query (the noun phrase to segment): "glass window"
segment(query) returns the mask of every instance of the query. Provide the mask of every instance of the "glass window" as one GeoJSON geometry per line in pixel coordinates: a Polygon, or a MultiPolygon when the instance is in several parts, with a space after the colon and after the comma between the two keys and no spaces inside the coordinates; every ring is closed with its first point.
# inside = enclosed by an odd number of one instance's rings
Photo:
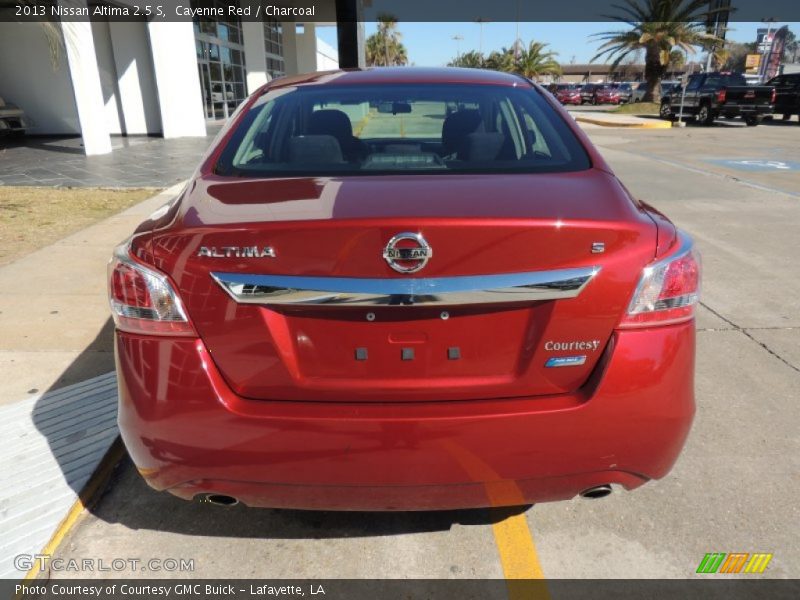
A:
{"type": "Polygon", "coordinates": [[[265,177],[291,175],[349,175],[382,173],[453,173],[486,172],[522,173],[576,171],[590,168],[590,161],[583,147],[563,120],[536,90],[502,86],[427,85],[391,84],[370,86],[329,86],[274,89],[263,96],[251,108],[225,148],[217,166],[219,173],[265,177]]]}
{"type": "Polygon", "coordinates": [[[702,80],[702,76],[692,76],[689,80],[688,84],[686,88],[687,91],[691,91],[699,89],[702,80]]]}

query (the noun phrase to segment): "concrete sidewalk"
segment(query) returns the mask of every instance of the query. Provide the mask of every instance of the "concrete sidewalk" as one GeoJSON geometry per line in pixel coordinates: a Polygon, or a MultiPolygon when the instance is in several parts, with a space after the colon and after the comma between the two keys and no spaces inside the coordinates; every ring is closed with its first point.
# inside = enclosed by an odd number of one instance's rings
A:
{"type": "Polygon", "coordinates": [[[0,406],[12,403],[111,371],[114,367],[111,341],[113,332],[107,300],[106,266],[114,247],[130,235],[137,225],[156,209],[176,196],[182,187],[183,182],[135,206],[0,268],[0,406]]]}
{"type": "Polygon", "coordinates": [[[605,112],[593,112],[586,113],[574,112],[571,113],[577,122],[605,127],[620,128],[661,129],[670,129],[673,124],[669,121],[661,120],[655,116],[640,116],[625,114],[620,114],[605,112]]]}
{"type": "Polygon", "coordinates": [[[106,265],[116,244],[128,237],[137,225],[156,209],[175,197],[181,188],[181,183],[131,208],[0,268],[0,434],[5,442],[0,449],[0,470],[4,484],[0,490],[0,529],[5,533],[0,541],[0,577],[24,578],[28,567],[15,563],[15,557],[47,553],[48,546],[85,507],[83,495],[92,475],[118,435],[117,424],[117,389],[113,357],[113,326],[109,313],[106,286],[106,265]]]}

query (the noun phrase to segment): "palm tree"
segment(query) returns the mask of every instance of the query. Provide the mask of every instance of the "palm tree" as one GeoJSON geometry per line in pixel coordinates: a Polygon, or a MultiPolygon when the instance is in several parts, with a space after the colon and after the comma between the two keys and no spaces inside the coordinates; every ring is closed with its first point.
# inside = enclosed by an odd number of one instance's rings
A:
{"type": "Polygon", "coordinates": [[[542,75],[559,75],[562,71],[560,65],[555,59],[558,53],[546,50],[548,44],[540,42],[531,41],[527,48],[521,48],[515,66],[514,71],[529,79],[535,79],[542,75]]]}
{"type": "Polygon", "coordinates": [[[504,47],[499,51],[492,51],[485,60],[485,68],[506,72],[514,72],[515,62],[513,49],[509,49],[504,47]]]}
{"type": "Polygon", "coordinates": [[[448,63],[448,66],[456,67],[479,68],[484,68],[485,66],[486,60],[480,52],[473,50],[462,54],[448,63]]]}
{"type": "Polygon", "coordinates": [[[381,14],[378,18],[378,31],[367,39],[365,45],[366,63],[371,66],[402,66],[408,63],[407,51],[401,40],[402,35],[397,29],[397,20],[393,15],[381,14]]]}
{"type": "MultiPolygon", "coordinates": [[[[51,65],[54,72],[58,69],[64,50],[64,41],[60,24],[58,21],[43,21],[39,23],[43,35],[47,43],[50,56],[51,65]]],[[[34,0],[21,0],[16,3],[34,8],[39,7],[39,3],[34,0]]]]}
{"type": "Polygon", "coordinates": [[[623,4],[616,6],[622,14],[608,17],[628,25],[628,29],[602,32],[592,36],[605,41],[591,61],[605,56],[607,60],[613,57],[612,72],[628,54],[644,49],[645,55],[645,77],[647,88],[644,100],[649,101],[660,97],[660,82],[668,67],[671,50],[676,49],[694,53],[697,46],[713,51],[722,47],[723,40],[705,31],[707,16],[726,10],[722,9],[709,10],[709,0],[623,0],[623,4]]]}

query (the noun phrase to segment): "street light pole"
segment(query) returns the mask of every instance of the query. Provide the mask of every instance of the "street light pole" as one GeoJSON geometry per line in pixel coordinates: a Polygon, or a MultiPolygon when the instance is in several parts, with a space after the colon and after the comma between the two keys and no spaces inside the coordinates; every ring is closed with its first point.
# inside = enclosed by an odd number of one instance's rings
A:
{"type": "Polygon", "coordinates": [[[451,39],[455,40],[457,45],[457,57],[456,55],[457,62],[460,58],[460,41],[464,39],[462,38],[464,37],[459,34],[455,34],[451,39]]]}
{"type": "Polygon", "coordinates": [[[484,23],[491,22],[483,17],[479,17],[474,21],[479,24],[480,28],[479,41],[479,51],[482,55],[483,33],[483,27],[484,23]]]}

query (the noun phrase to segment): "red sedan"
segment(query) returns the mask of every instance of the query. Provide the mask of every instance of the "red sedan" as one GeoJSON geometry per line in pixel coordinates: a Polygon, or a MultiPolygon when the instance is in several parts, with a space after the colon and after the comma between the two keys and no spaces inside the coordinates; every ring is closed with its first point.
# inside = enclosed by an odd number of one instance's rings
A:
{"type": "Polygon", "coordinates": [[[556,89],[556,97],[561,104],[566,104],[581,105],[582,103],[580,88],[573,86],[556,89]]]}
{"type": "Polygon", "coordinates": [[[117,249],[109,267],[120,399],[119,425],[131,458],[151,486],[184,497],[255,506],[355,510],[453,509],[606,495],[616,483],[629,490],[667,474],[681,451],[694,415],[695,308],[699,290],[699,267],[692,241],[661,214],[629,194],[591,143],[550,94],[521,77],[489,71],[397,68],[314,74],[277,80],[254,93],[235,114],[184,190],[117,249]]]}
{"type": "Polygon", "coordinates": [[[621,95],[619,89],[609,86],[604,86],[597,89],[595,93],[595,104],[620,104],[621,100],[621,95]]]}

